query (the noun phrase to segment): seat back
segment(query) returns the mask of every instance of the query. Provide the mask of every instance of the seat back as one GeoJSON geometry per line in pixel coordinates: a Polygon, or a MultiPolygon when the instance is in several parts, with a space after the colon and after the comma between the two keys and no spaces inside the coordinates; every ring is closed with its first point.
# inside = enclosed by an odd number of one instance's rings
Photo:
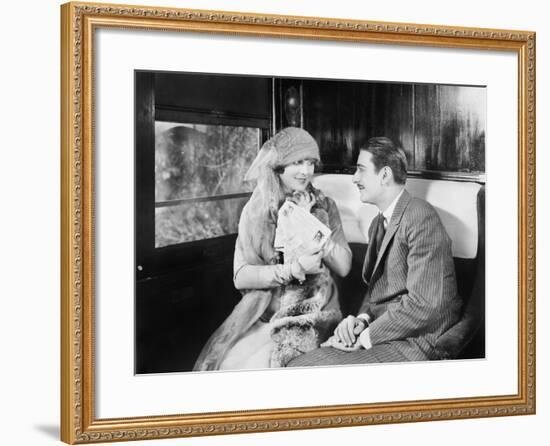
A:
{"type": "MultiPolygon", "coordinates": [[[[468,259],[475,259],[478,251],[478,226],[477,195],[482,186],[478,183],[441,180],[432,180],[413,178],[408,178],[406,187],[411,195],[425,200],[432,204],[438,213],[444,226],[452,241],[453,257],[468,259]]],[[[343,174],[322,174],[315,177],[313,184],[328,196],[334,199],[340,212],[346,237],[349,243],[368,243],[368,229],[372,220],[379,212],[376,206],[360,202],[358,189],[352,182],[352,176],[343,174]]]]}

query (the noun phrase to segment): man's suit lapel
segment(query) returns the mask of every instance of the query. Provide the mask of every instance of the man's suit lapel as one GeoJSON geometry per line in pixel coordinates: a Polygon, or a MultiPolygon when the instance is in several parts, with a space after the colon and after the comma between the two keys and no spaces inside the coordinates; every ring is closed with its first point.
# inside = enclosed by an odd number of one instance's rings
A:
{"type": "Polygon", "coordinates": [[[404,189],[402,194],[395,206],[391,219],[389,223],[378,254],[374,268],[372,274],[372,278],[375,275],[385,252],[389,244],[393,238],[398,228],[405,210],[407,206],[411,199],[410,194],[404,189]]]}

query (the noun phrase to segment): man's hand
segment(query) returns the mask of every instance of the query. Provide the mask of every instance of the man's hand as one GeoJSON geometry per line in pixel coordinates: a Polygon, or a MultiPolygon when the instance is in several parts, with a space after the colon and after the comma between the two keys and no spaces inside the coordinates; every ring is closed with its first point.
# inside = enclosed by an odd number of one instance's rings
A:
{"type": "Polygon", "coordinates": [[[338,342],[342,344],[346,347],[352,347],[355,343],[359,344],[357,340],[358,335],[366,328],[366,324],[364,320],[356,317],[352,315],[349,315],[339,323],[334,332],[334,336],[338,342]]]}
{"type": "Polygon", "coordinates": [[[332,347],[339,350],[343,351],[348,352],[359,350],[362,346],[358,338],[355,343],[350,346],[349,347],[344,345],[344,344],[337,340],[335,335],[333,335],[326,341],[319,346],[324,347],[332,347]]]}

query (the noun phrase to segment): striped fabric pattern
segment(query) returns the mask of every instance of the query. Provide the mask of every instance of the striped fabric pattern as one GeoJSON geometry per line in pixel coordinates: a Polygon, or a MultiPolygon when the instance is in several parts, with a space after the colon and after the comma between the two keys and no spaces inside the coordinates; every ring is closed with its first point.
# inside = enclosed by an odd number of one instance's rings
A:
{"type": "Polygon", "coordinates": [[[320,365],[344,365],[374,363],[399,362],[405,362],[410,360],[392,345],[377,345],[368,350],[363,349],[352,352],[346,352],[330,347],[319,348],[307,354],[299,356],[292,361],[288,366],[297,367],[306,367],[320,365]]]}
{"type": "MultiPolygon", "coordinates": [[[[450,240],[435,209],[426,201],[411,197],[405,190],[395,208],[380,250],[361,310],[371,315],[374,319],[369,328],[372,345],[399,340],[408,340],[408,346],[399,345],[404,354],[412,359],[418,357],[418,350],[422,350],[429,356],[437,338],[459,319],[461,305],[461,300],[457,293],[455,273],[450,240]]],[[[370,230],[374,230],[372,224],[370,230]]]]}

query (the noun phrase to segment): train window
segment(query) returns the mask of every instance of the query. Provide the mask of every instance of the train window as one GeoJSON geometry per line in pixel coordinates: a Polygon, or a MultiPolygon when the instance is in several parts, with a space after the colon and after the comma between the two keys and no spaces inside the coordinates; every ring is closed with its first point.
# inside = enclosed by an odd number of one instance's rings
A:
{"type": "Polygon", "coordinates": [[[213,238],[237,233],[239,216],[254,186],[243,181],[246,172],[256,155],[261,143],[262,134],[259,128],[239,126],[200,124],[155,121],[155,248],[188,242],[213,238]]]}

